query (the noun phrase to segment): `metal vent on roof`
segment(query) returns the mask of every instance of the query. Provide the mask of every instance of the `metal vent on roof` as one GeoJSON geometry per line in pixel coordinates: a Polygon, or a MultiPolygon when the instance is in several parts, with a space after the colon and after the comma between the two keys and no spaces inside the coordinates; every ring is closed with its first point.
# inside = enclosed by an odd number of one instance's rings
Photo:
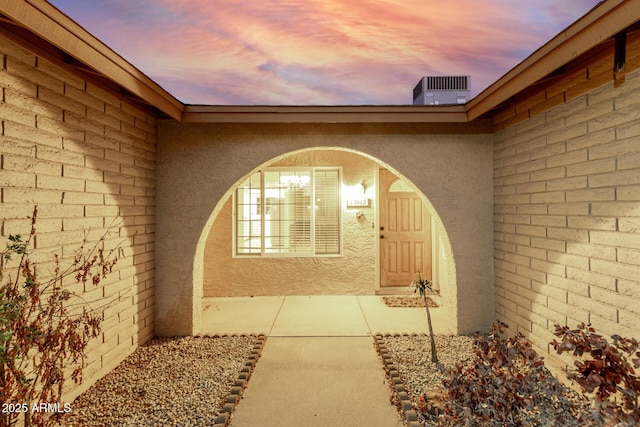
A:
{"type": "Polygon", "coordinates": [[[469,90],[469,76],[428,76],[425,78],[426,82],[426,90],[469,90]]]}
{"type": "Polygon", "coordinates": [[[421,105],[454,104],[464,103],[469,99],[470,93],[470,76],[423,76],[413,90],[413,103],[421,105]]]}

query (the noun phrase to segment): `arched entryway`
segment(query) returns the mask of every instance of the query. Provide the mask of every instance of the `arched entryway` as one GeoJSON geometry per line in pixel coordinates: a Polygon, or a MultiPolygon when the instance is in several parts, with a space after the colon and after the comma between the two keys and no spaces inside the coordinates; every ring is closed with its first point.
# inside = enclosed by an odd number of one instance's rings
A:
{"type": "MultiPolygon", "coordinates": [[[[493,319],[492,175],[493,167],[490,135],[474,133],[476,129],[467,126],[441,127],[429,124],[356,123],[183,123],[163,121],[159,124],[160,136],[157,166],[157,185],[155,321],[157,335],[191,335],[201,332],[205,248],[213,224],[236,187],[254,172],[292,155],[309,151],[334,150],[348,152],[365,157],[409,182],[420,195],[422,201],[435,213],[447,236],[447,259],[455,263],[455,268],[448,268],[453,331],[463,333],[485,329],[493,319]]],[[[354,219],[359,207],[350,208],[354,219]]]]}
{"type": "MultiPolygon", "coordinates": [[[[448,277],[455,277],[455,264],[447,234],[441,219],[425,195],[390,165],[362,152],[336,147],[315,147],[286,153],[264,163],[236,182],[219,202],[213,212],[201,237],[202,275],[202,297],[298,295],[364,295],[406,293],[418,270],[434,281],[441,294],[441,299],[451,319],[456,317],[455,281],[449,282],[448,277]],[[292,188],[289,181],[305,171],[325,171],[333,168],[339,171],[340,183],[338,194],[340,249],[338,254],[281,253],[275,246],[272,229],[284,220],[283,207],[293,196],[305,193],[305,188],[292,188]],[[429,231],[413,237],[415,241],[391,243],[397,250],[387,250],[390,246],[382,237],[397,228],[400,233],[411,223],[413,230],[418,222],[429,231]],[[391,270],[390,257],[401,272],[404,282],[396,282],[397,287],[389,286],[385,272],[391,270]],[[280,179],[275,187],[269,185],[260,171],[277,172],[280,179]],[[247,254],[244,242],[252,232],[256,249],[247,254]],[[386,193],[390,192],[401,198],[390,203],[386,193]],[[397,203],[399,209],[390,214],[387,208],[397,203]],[[267,187],[263,192],[258,188],[261,183],[267,187]],[[259,250],[261,242],[267,247],[259,250]],[[274,224],[275,214],[280,221],[274,224]],[[260,240],[261,233],[267,235],[260,240]]],[[[279,247],[296,240],[293,235],[300,231],[300,220],[288,221],[285,237],[277,240],[279,247]]]]}

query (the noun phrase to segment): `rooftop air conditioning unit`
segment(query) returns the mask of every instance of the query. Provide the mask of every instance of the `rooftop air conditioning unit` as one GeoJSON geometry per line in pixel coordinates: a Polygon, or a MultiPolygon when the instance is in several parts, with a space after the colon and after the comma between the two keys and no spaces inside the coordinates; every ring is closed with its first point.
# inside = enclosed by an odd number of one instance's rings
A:
{"type": "Polygon", "coordinates": [[[470,76],[423,76],[413,90],[413,105],[419,105],[465,104],[470,97],[470,76]]]}

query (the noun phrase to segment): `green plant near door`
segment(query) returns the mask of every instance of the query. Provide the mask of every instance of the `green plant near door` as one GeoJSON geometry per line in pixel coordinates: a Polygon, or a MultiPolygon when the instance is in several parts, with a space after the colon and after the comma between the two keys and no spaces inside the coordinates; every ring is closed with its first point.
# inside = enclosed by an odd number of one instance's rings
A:
{"type": "Polygon", "coordinates": [[[423,301],[426,311],[429,331],[431,351],[432,362],[439,366],[435,341],[429,307],[426,292],[433,292],[432,283],[427,279],[421,277],[420,271],[418,271],[418,279],[414,280],[411,284],[411,286],[414,290],[414,294],[419,293],[423,301]]]}

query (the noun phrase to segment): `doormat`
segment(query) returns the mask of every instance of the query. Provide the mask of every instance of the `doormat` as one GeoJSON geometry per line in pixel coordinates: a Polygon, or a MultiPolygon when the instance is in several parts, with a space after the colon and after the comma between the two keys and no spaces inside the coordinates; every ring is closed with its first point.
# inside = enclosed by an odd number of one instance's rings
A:
{"type": "MultiPolygon", "coordinates": [[[[416,297],[394,296],[383,296],[382,298],[384,303],[389,307],[424,307],[424,303],[421,297],[415,296],[416,297]]],[[[436,308],[439,306],[431,298],[427,297],[427,302],[430,308],[436,308]]]]}

